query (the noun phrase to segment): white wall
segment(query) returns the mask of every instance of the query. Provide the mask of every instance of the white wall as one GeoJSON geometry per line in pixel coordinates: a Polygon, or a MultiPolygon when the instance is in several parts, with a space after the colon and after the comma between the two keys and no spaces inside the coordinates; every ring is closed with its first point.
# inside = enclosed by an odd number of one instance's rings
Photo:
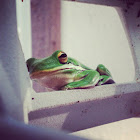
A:
{"type": "Polygon", "coordinates": [[[105,65],[111,72],[116,83],[120,83],[129,82],[133,80],[135,75],[135,70],[133,61],[129,46],[130,46],[129,42],[125,33],[122,22],[115,8],[105,6],[101,6],[92,4],[79,3],[75,2],[69,2],[63,1],[61,6],[62,10],[61,27],[61,42],[62,48],[68,55],[76,59],[90,67],[96,69],[97,65],[101,63],[105,65]]]}
{"type": "Polygon", "coordinates": [[[32,53],[31,40],[31,22],[30,7],[30,0],[25,0],[22,2],[21,0],[17,0],[16,3],[16,8],[17,20],[18,30],[19,38],[21,43],[22,49],[24,53],[25,60],[26,60],[32,57],[32,53]]]}
{"type": "MultiPolygon", "coordinates": [[[[17,28],[20,41],[22,49],[24,55],[25,61],[30,58],[32,57],[32,45],[31,30],[31,13],[30,0],[25,0],[22,2],[21,0],[17,0],[19,1],[16,1],[16,7],[17,23],[17,28]]],[[[30,78],[30,83],[32,83],[31,79],[30,78]]]]}

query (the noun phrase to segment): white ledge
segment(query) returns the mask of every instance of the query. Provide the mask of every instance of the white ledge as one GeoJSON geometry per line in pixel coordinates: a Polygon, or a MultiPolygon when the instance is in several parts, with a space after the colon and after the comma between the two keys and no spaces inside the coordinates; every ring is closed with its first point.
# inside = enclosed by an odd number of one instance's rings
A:
{"type": "Polygon", "coordinates": [[[45,92],[32,94],[32,111],[34,110],[38,110],[44,108],[50,108],[56,106],[58,106],[75,103],[78,102],[84,102],[89,101],[106,98],[111,96],[115,96],[117,98],[123,95],[124,94],[135,92],[139,92],[140,90],[140,83],[133,82],[133,83],[120,84],[104,85],[96,87],[89,89],[77,89],[73,90],[61,91],[45,92]]]}
{"type": "Polygon", "coordinates": [[[91,127],[96,126],[115,121],[128,118],[135,116],[140,113],[140,102],[138,97],[140,96],[139,92],[140,90],[140,83],[132,82],[134,83],[119,84],[105,85],[97,87],[90,89],[68,90],[69,91],[60,91],[41,93],[37,93],[32,95],[32,111],[29,112],[29,123],[35,125],[51,127],[59,129],[63,129],[71,131],[75,131],[85,129],[91,127]]]}

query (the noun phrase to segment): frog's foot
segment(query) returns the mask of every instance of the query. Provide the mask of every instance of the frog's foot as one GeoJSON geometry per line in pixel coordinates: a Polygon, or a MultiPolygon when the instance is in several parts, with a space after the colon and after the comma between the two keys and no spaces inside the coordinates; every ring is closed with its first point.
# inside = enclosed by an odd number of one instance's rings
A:
{"type": "Polygon", "coordinates": [[[96,72],[97,70],[100,74],[101,75],[106,75],[112,77],[110,72],[103,64],[99,64],[97,67],[96,72]]]}
{"type": "Polygon", "coordinates": [[[100,76],[98,72],[97,71],[89,70],[85,70],[87,71],[82,71],[82,72],[77,74],[76,79],[74,82],[69,83],[60,89],[63,90],[74,89],[87,88],[93,86],[94,86],[98,83],[100,76]]]}
{"type": "Polygon", "coordinates": [[[103,75],[99,77],[101,78],[100,79],[98,83],[97,82],[97,86],[109,84],[111,84],[115,83],[113,79],[112,78],[112,77],[104,75],[103,75]]]}
{"type": "Polygon", "coordinates": [[[113,80],[110,72],[104,65],[100,64],[98,65],[96,70],[98,71],[100,75],[100,79],[97,85],[100,85],[111,84],[115,83],[114,80],[113,80]]]}

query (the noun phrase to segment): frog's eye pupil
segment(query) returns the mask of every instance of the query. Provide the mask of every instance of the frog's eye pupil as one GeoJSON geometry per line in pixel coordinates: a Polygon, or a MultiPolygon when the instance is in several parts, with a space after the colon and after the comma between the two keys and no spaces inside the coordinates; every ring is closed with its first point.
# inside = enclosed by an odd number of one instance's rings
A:
{"type": "Polygon", "coordinates": [[[59,62],[62,64],[66,64],[67,62],[67,54],[63,53],[65,52],[60,52],[58,55],[59,62]]]}
{"type": "Polygon", "coordinates": [[[65,54],[63,54],[59,56],[59,58],[63,58],[68,56],[65,54]]]}

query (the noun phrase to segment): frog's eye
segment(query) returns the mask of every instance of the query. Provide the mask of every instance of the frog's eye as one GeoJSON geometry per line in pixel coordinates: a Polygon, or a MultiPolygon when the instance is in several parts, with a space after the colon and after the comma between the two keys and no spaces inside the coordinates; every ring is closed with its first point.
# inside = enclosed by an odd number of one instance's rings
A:
{"type": "Polygon", "coordinates": [[[58,57],[60,63],[63,64],[67,63],[67,54],[63,52],[59,52],[58,57]]]}

